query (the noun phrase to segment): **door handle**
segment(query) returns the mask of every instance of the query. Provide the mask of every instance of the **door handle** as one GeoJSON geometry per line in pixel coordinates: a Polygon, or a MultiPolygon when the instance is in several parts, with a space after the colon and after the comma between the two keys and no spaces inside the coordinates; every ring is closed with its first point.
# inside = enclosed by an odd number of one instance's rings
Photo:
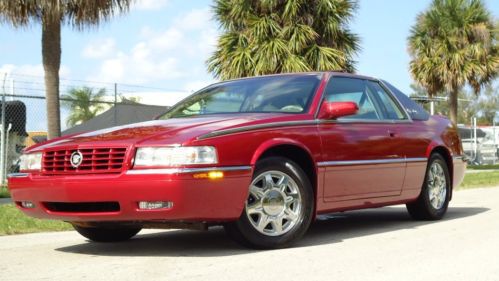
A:
{"type": "Polygon", "coordinates": [[[390,130],[388,130],[388,133],[390,137],[396,137],[396,133],[390,130]]]}

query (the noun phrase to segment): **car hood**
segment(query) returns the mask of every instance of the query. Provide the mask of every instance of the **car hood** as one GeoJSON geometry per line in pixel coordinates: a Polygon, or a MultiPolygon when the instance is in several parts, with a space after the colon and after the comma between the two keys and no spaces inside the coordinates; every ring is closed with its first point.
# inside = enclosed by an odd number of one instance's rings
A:
{"type": "Polygon", "coordinates": [[[166,120],[160,120],[150,121],[115,127],[63,137],[31,147],[29,151],[35,151],[50,148],[74,146],[122,146],[152,144],[184,144],[202,135],[219,130],[251,125],[273,122],[291,121],[303,119],[303,116],[298,115],[282,114],[255,113],[251,114],[224,114],[184,118],[174,118],[166,120]]]}

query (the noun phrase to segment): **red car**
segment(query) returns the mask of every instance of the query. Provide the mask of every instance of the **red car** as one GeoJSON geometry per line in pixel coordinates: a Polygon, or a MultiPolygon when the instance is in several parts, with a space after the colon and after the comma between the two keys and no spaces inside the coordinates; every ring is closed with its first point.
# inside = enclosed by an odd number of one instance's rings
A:
{"type": "Polygon", "coordinates": [[[180,102],[157,120],[59,138],[28,148],[22,157],[20,173],[9,175],[9,188],[16,205],[28,216],[69,221],[80,234],[93,241],[104,242],[130,239],[143,228],[186,228],[205,229],[214,225],[223,225],[230,236],[244,245],[259,248],[284,247],[301,237],[318,214],[399,204],[406,204],[410,215],[416,219],[435,220],[444,217],[454,188],[462,182],[466,165],[457,130],[446,118],[431,116],[388,82],[368,77],[335,72],[321,72],[266,76],[222,82],[207,87],[180,102]]]}

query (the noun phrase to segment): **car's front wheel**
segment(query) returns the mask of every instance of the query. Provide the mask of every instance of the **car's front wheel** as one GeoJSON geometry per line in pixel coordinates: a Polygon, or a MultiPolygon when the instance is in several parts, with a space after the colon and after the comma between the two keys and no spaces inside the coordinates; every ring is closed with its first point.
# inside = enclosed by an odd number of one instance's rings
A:
{"type": "Polygon", "coordinates": [[[433,154],[428,164],[425,178],[421,192],[417,200],[406,205],[409,213],[414,219],[423,220],[437,220],[442,218],[445,214],[447,210],[450,198],[451,185],[448,167],[443,157],[439,154],[433,154]]]}
{"type": "Polygon", "coordinates": [[[299,166],[291,160],[280,157],[271,157],[258,162],[249,189],[249,193],[244,210],[238,221],[225,225],[226,232],[236,241],[248,247],[264,249],[284,247],[303,236],[312,221],[314,203],[312,186],[307,176],[299,166]]]}
{"type": "Polygon", "coordinates": [[[90,240],[96,242],[115,242],[124,241],[129,239],[136,235],[141,229],[136,227],[86,227],[80,226],[73,224],[73,228],[81,235],[90,240]]]}

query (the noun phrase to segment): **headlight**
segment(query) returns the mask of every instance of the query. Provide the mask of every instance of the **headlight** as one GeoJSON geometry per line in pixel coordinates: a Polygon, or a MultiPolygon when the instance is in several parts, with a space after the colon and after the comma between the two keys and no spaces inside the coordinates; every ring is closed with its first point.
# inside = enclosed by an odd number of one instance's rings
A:
{"type": "Polygon", "coordinates": [[[216,149],[210,146],[193,146],[191,147],[143,147],[137,149],[134,163],[134,167],[149,167],[156,166],[161,167],[176,166],[198,164],[214,164],[218,163],[216,149]]]}
{"type": "Polygon", "coordinates": [[[43,153],[28,153],[30,154],[25,154],[21,155],[20,160],[20,171],[31,171],[35,170],[39,171],[41,170],[42,154],[43,153]]]}

